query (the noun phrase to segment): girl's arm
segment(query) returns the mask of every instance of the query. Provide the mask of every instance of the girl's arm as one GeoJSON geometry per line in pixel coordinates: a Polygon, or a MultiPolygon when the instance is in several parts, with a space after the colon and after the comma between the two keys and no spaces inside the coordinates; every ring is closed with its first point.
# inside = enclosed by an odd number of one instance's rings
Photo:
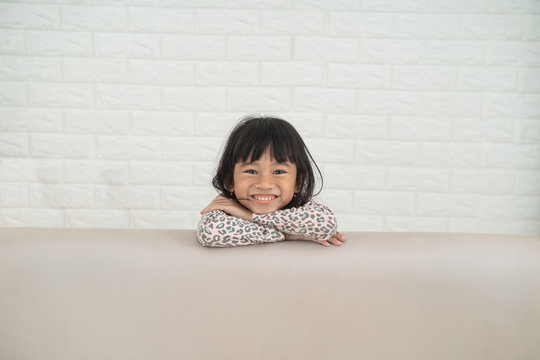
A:
{"type": "Polygon", "coordinates": [[[291,234],[287,238],[293,239],[297,236],[318,240],[328,240],[336,234],[337,230],[337,222],[334,213],[327,207],[321,204],[315,203],[314,201],[310,201],[303,206],[284,210],[278,210],[272,213],[259,215],[253,213],[253,222],[257,224],[265,225],[285,234],[291,234]]]}
{"type": "Polygon", "coordinates": [[[275,229],[261,225],[233,216],[227,214],[223,211],[219,210],[213,210],[202,215],[197,232],[197,238],[201,245],[209,247],[227,247],[247,245],[269,242],[276,242],[285,240],[284,235],[275,229]]]}

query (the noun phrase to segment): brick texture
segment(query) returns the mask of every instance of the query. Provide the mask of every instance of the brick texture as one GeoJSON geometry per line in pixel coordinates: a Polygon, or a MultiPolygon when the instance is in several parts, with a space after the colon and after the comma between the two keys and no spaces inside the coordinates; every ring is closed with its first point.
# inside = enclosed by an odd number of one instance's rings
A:
{"type": "Polygon", "coordinates": [[[335,210],[342,231],[404,231],[463,232],[540,235],[540,1],[532,0],[421,1],[338,0],[110,0],[4,0],[0,2],[0,226],[30,227],[195,228],[200,210],[216,195],[209,183],[227,133],[240,117],[254,112],[287,118],[300,131],[324,174],[324,189],[317,199],[335,210]]]}

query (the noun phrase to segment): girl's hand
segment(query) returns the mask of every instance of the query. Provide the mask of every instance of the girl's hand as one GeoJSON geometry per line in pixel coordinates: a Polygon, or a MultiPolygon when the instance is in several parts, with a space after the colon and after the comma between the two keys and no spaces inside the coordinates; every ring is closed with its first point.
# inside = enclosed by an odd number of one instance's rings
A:
{"type": "Polygon", "coordinates": [[[215,210],[221,210],[232,216],[238,217],[248,221],[253,222],[253,213],[251,212],[235,200],[226,198],[223,196],[219,195],[206,207],[200,211],[201,214],[209,212],[215,210]]]}
{"type": "Polygon", "coordinates": [[[324,246],[330,246],[330,244],[337,245],[335,246],[340,246],[342,243],[346,241],[346,238],[339,232],[335,232],[337,233],[328,240],[317,240],[300,236],[298,235],[288,234],[284,234],[285,236],[285,240],[306,240],[313,241],[320,244],[324,246]]]}
{"type": "Polygon", "coordinates": [[[327,241],[323,241],[322,245],[327,246],[331,245],[328,243],[331,243],[337,246],[340,246],[344,241],[345,243],[346,239],[340,232],[336,232],[336,234],[331,238],[327,241]]]}

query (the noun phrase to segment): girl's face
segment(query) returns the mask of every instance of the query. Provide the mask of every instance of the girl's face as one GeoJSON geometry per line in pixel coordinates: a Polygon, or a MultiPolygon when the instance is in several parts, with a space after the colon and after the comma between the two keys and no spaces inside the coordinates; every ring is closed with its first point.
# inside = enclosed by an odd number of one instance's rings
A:
{"type": "Polygon", "coordinates": [[[260,159],[251,163],[237,162],[234,169],[233,180],[233,184],[230,191],[234,191],[239,202],[244,206],[256,214],[265,214],[273,212],[286,206],[292,199],[296,189],[296,181],[297,169],[295,164],[288,162],[280,163],[271,157],[269,148],[262,155],[260,159]]]}

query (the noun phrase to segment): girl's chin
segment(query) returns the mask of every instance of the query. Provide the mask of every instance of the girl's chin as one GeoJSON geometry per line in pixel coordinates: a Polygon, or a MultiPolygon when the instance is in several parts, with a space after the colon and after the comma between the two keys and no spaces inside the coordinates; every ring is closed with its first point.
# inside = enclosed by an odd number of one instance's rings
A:
{"type": "Polygon", "coordinates": [[[268,214],[278,210],[280,209],[273,207],[257,207],[251,206],[253,207],[249,208],[254,214],[261,215],[268,214]]]}
{"type": "Polygon", "coordinates": [[[278,210],[280,209],[279,205],[276,204],[264,205],[259,204],[248,201],[243,201],[243,205],[255,214],[260,215],[268,214],[278,210]]]}
{"type": "Polygon", "coordinates": [[[280,209],[272,209],[270,210],[265,210],[253,211],[254,214],[261,215],[269,214],[274,212],[280,209]]]}

